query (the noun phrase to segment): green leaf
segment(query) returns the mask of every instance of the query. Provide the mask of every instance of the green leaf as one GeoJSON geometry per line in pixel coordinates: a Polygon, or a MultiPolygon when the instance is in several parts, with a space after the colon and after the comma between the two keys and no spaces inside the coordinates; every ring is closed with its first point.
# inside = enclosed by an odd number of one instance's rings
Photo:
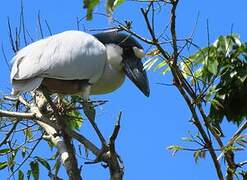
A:
{"type": "Polygon", "coordinates": [[[191,70],[192,72],[192,68],[189,66],[192,64],[187,61],[182,61],[181,64],[181,68],[182,74],[183,74],[185,78],[191,77],[192,75],[191,70]]]}
{"type": "Polygon", "coordinates": [[[24,146],[21,151],[21,152],[23,159],[26,155],[27,151],[27,147],[24,146]]]}
{"type": "Polygon", "coordinates": [[[23,131],[25,136],[29,139],[32,139],[33,137],[32,133],[31,128],[28,128],[23,131]]]}
{"type": "Polygon", "coordinates": [[[193,138],[189,137],[182,137],[182,140],[188,142],[193,142],[194,141],[193,138]]]}
{"type": "Polygon", "coordinates": [[[194,155],[194,159],[197,164],[198,162],[199,158],[204,158],[205,160],[206,151],[202,149],[195,151],[193,157],[194,155]]]}
{"type": "Polygon", "coordinates": [[[87,20],[91,20],[92,18],[92,14],[95,7],[99,4],[99,0],[85,0],[83,1],[84,5],[84,8],[88,9],[87,10],[87,20]]]}
{"type": "Polygon", "coordinates": [[[244,148],[246,148],[247,144],[247,139],[245,135],[240,135],[236,138],[235,142],[239,145],[244,148]]]}
{"type": "Polygon", "coordinates": [[[217,59],[211,58],[209,58],[207,64],[208,62],[208,66],[207,67],[209,71],[210,72],[215,75],[217,75],[218,71],[218,67],[219,63],[218,63],[217,59]]]}
{"type": "Polygon", "coordinates": [[[18,172],[18,180],[24,180],[24,174],[20,169],[18,172]]]}
{"type": "Polygon", "coordinates": [[[143,64],[145,65],[143,65],[145,70],[150,70],[159,59],[160,58],[152,58],[148,60],[143,64]]]}
{"type": "Polygon", "coordinates": [[[4,155],[12,151],[8,148],[4,148],[6,149],[1,149],[0,151],[0,155],[4,155]]]}
{"type": "Polygon", "coordinates": [[[30,171],[29,169],[27,172],[27,179],[29,180],[32,173],[31,169],[30,171]]]}
{"type": "Polygon", "coordinates": [[[51,142],[53,141],[47,140],[47,143],[50,148],[51,152],[53,150],[54,146],[55,145],[51,142]]]}
{"type": "Polygon", "coordinates": [[[113,14],[112,13],[115,9],[116,8],[122,4],[125,0],[107,0],[106,3],[106,10],[109,15],[113,14]]]}
{"type": "Polygon", "coordinates": [[[158,49],[154,49],[152,50],[146,54],[146,56],[150,56],[153,57],[158,55],[161,54],[159,50],[158,49]]]}
{"type": "Polygon", "coordinates": [[[240,47],[242,44],[240,40],[240,37],[237,35],[233,35],[229,37],[232,37],[233,40],[236,45],[240,47]]]}
{"type": "Polygon", "coordinates": [[[12,152],[8,159],[8,165],[11,171],[13,172],[15,164],[16,150],[12,152]]]}
{"type": "Polygon", "coordinates": [[[154,71],[158,71],[157,70],[162,68],[167,65],[167,62],[165,60],[156,65],[156,68],[155,66],[154,71]]]}
{"type": "Polygon", "coordinates": [[[38,162],[42,164],[47,170],[51,171],[51,168],[48,162],[44,159],[40,157],[36,156],[35,158],[36,158],[38,162]]]}
{"type": "Polygon", "coordinates": [[[73,110],[69,112],[68,111],[67,117],[68,115],[68,120],[66,122],[68,126],[72,129],[76,129],[78,130],[81,126],[83,122],[83,119],[80,112],[77,110],[73,110]]]}
{"type": "Polygon", "coordinates": [[[184,149],[180,146],[176,145],[172,145],[166,148],[172,152],[172,156],[176,156],[175,155],[179,150],[183,150],[184,149]]]}
{"type": "Polygon", "coordinates": [[[59,155],[59,151],[58,151],[53,155],[52,156],[52,157],[47,160],[55,160],[59,155]]]}
{"type": "Polygon", "coordinates": [[[204,48],[200,50],[193,55],[189,57],[189,58],[184,61],[185,63],[186,61],[186,63],[190,68],[190,64],[191,66],[193,62],[194,65],[198,65],[203,64],[204,59],[205,61],[206,56],[208,53],[209,50],[210,52],[210,47],[208,48],[209,47],[205,48],[204,48]]]}
{"type": "Polygon", "coordinates": [[[0,170],[5,169],[8,165],[8,163],[6,162],[0,162],[0,170]]]}
{"type": "Polygon", "coordinates": [[[30,164],[32,175],[34,179],[35,180],[39,180],[39,165],[37,161],[32,161],[30,164]]]}
{"type": "Polygon", "coordinates": [[[170,67],[168,66],[163,70],[162,71],[163,76],[164,75],[168,72],[170,71],[170,67]]]}
{"type": "Polygon", "coordinates": [[[95,119],[95,113],[96,115],[95,109],[92,103],[93,102],[83,101],[82,106],[83,104],[83,109],[84,113],[87,117],[89,120],[94,121],[95,119]]]}
{"type": "Polygon", "coordinates": [[[57,176],[60,168],[61,166],[61,162],[59,158],[56,160],[56,162],[54,166],[55,172],[55,176],[57,176]]]}
{"type": "Polygon", "coordinates": [[[115,0],[114,5],[114,9],[118,7],[126,1],[124,0],[115,0]]]}

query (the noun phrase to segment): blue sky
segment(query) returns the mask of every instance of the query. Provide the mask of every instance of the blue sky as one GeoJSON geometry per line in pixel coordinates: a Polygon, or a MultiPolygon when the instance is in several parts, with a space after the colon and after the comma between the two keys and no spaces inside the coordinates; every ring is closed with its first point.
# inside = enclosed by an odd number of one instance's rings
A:
{"type": "MultiPolygon", "coordinates": [[[[108,103],[97,110],[98,115],[97,122],[104,133],[105,137],[109,137],[113,127],[119,111],[123,111],[122,126],[117,142],[117,149],[125,164],[125,180],[131,180],[136,179],[147,180],[156,179],[154,180],[173,179],[171,180],[186,179],[194,180],[199,179],[205,180],[212,179],[216,179],[216,174],[209,156],[204,160],[200,160],[198,164],[194,163],[192,152],[180,152],[174,157],[165,149],[170,145],[175,144],[192,145],[182,142],[181,137],[185,137],[188,131],[196,132],[192,124],[189,123],[190,118],[190,114],[182,98],[174,87],[162,86],[156,83],[171,83],[171,76],[163,76],[157,72],[148,71],[148,74],[150,82],[151,94],[148,99],[127,79],[120,89],[113,93],[102,96],[93,97],[93,99],[100,100],[109,100],[108,103]]],[[[220,1],[206,0],[208,1],[185,0],[180,3],[178,7],[177,22],[178,39],[189,35],[193,29],[198,13],[199,17],[198,24],[195,33],[195,42],[202,47],[207,45],[207,40],[206,21],[209,21],[210,40],[212,42],[220,35],[230,34],[232,24],[234,33],[240,34],[242,41],[247,41],[246,25],[247,13],[246,15],[247,0],[240,0],[235,2],[219,0],[220,1]]],[[[34,1],[30,0],[23,0],[24,6],[26,26],[31,33],[33,37],[38,38],[37,19],[37,14],[40,9],[41,18],[47,20],[51,28],[53,33],[56,33],[72,29],[76,29],[76,17],[81,17],[85,16],[85,12],[82,7],[82,0],[76,0],[72,1],[64,0],[38,0],[34,1]]],[[[10,48],[8,35],[7,22],[7,17],[10,17],[12,25],[17,25],[20,8],[20,0],[2,1],[0,8],[0,43],[5,49],[9,61],[13,55],[10,48]]],[[[121,20],[132,20],[134,30],[139,33],[148,37],[143,19],[139,9],[143,4],[128,1],[115,11],[114,18],[121,20]]],[[[108,171],[99,165],[85,165],[83,168],[83,176],[85,180],[103,180],[108,179],[108,171]]],[[[0,60],[0,90],[4,95],[10,92],[9,74],[8,69],[4,62],[1,53],[0,60]]],[[[93,20],[89,22],[85,21],[81,24],[81,28],[85,27],[87,30],[100,28],[104,28],[112,26],[108,19],[104,17],[95,15],[93,20]]],[[[158,16],[157,27],[157,31],[162,31],[162,29],[169,21],[169,14],[167,9],[158,16]]],[[[82,133],[95,141],[95,135],[86,121],[81,130],[82,133]]],[[[49,154],[49,149],[43,143],[35,153],[44,155],[49,154]]],[[[237,128],[236,127],[223,123],[226,130],[226,138],[237,128]]],[[[105,9],[102,5],[95,10],[100,13],[105,9]]],[[[46,171],[42,172],[44,179],[46,176],[46,171]]],[[[60,172],[62,177],[66,177],[64,172],[60,172]]],[[[83,163],[83,158],[78,160],[83,163]]],[[[142,45],[147,48],[145,44],[142,45]]],[[[3,173],[4,176],[8,174],[3,173]]],[[[48,35],[47,31],[44,32],[48,35]]]]}

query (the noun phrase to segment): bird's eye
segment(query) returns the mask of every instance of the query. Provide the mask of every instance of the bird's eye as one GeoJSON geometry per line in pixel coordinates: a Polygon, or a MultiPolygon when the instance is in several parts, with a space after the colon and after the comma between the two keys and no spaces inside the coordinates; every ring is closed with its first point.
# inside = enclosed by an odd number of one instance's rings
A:
{"type": "Polygon", "coordinates": [[[124,54],[128,56],[129,55],[133,54],[133,52],[132,48],[128,47],[127,47],[125,48],[124,49],[124,54]]]}
{"type": "Polygon", "coordinates": [[[136,57],[141,59],[145,56],[145,52],[143,51],[144,50],[137,47],[134,47],[132,48],[136,57]]]}

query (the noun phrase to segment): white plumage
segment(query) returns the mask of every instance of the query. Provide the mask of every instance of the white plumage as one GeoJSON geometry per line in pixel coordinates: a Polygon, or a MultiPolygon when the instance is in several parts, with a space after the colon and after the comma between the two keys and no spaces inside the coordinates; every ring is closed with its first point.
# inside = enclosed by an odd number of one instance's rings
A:
{"type": "Polygon", "coordinates": [[[92,35],[78,31],[68,31],[40,40],[29,45],[19,51],[13,59],[13,65],[11,73],[11,79],[13,86],[13,90],[12,94],[16,94],[20,92],[30,91],[38,88],[45,77],[66,80],[81,80],[86,79],[93,84],[99,80],[103,73],[107,58],[105,46],[92,35]]]}
{"type": "Polygon", "coordinates": [[[146,73],[143,69],[141,58],[145,55],[142,47],[135,39],[125,34],[116,32],[106,32],[92,35],[79,31],[65,31],[65,32],[57,34],[30,44],[19,51],[12,59],[13,64],[11,74],[11,81],[13,86],[12,93],[15,96],[23,92],[31,91],[43,86],[52,93],[69,94],[67,95],[76,94],[81,95],[86,98],[90,95],[109,93],[120,87],[124,80],[126,75],[130,78],[139,89],[147,96],[149,96],[149,87],[146,73]]]}

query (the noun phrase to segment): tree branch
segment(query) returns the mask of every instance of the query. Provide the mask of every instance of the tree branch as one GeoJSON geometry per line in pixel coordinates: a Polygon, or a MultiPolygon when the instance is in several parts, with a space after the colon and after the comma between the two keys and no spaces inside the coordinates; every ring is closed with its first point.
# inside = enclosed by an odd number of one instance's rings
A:
{"type": "Polygon", "coordinates": [[[13,118],[28,119],[33,119],[37,116],[34,115],[36,114],[32,112],[30,113],[14,112],[7,111],[5,110],[1,110],[0,108],[0,117],[8,117],[13,118]]]}
{"type": "MultiPolygon", "coordinates": [[[[80,172],[75,154],[75,150],[73,145],[71,141],[71,137],[63,130],[68,128],[67,127],[67,126],[62,118],[58,112],[59,112],[56,106],[52,101],[47,93],[43,91],[43,93],[39,91],[36,91],[36,95],[35,97],[36,101],[44,101],[44,97],[45,98],[51,107],[54,113],[54,115],[62,133],[63,139],[59,136],[55,136],[55,134],[60,134],[53,128],[49,128],[42,123],[42,124],[39,123],[46,131],[49,130],[49,134],[48,135],[52,141],[53,143],[53,140],[56,144],[61,153],[61,157],[64,165],[66,169],[68,175],[71,180],[80,180],[81,178],[80,172]]],[[[41,108],[42,110],[42,107],[38,107],[41,108]]]]}
{"type": "Polygon", "coordinates": [[[122,180],[124,174],[124,170],[123,163],[119,156],[116,152],[115,147],[115,142],[119,132],[120,128],[120,123],[122,115],[122,112],[120,112],[112,134],[110,138],[109,147],[110,153],[109,160],[110,158],[109,164],[109,168],[111,177],[110,180],[122,180]]]}
{"type": "MultiPolygon", "coordinates": [[[[224,179],[223,176],[220,164],[217,160],[217,157],[211,142],[206,133],[199,119],[196,111],[191,100],[188,95],[194,100],[198,100],[197,99],[196,95],[191,87],[185,79],[181,73],[178,66],[176,64],[178,60],[178,49],[177,44],[176,29],[176,15],[176,9],[178,1],[179,0],[171,0],[172,7],[171,12],[171,28],[170,26],[172,36],[173,48],[173,59],[174,63],[168,63],[171,69],[172,75],[173,75],[175,84],[181,94],[185,100],[192,114],[194,124],[195,124],[199,131],[202,136],[202,137],[206,144],[205,144],[207,149],[208,149],[213,160],[214,165],[219,179],[222,180],[224,179]]],[[[141,11],[143,15],[148,29],[150,34],[151,35],[156,47],[160,51],[164,58],[170,62],[171,59],[169,54],[163,50],[163,49],[159,43],[151,26],[148,17],[148,10],[141,9],[141,11]]]]}
{"type": "Polygon", "coordinates": [[[184,98],[192,114],[193,120],[195,121],[193,121],[203,138],[206,144],[206,148],[208,149],[213,161],[218,177],[220,180],[224,180],[220,164],[217,159],[217,157],[211,142],[208,137],[202,126],[200,121],[194,108],[193,105],[183,89],[179,86],[177,86],[180,92],[184,98]]]}
{"type": "Polygon", "coordinates": [[[174,63],[177,64],[178,56],[177,40],[176,29],[176,8],[179,0],[172,0],[171,18],[171,24],[170,29],[172,36],[173,52],[174,63]]]}
{"type": "Polygon", "coordinates": [[[12,127],[8,132],[5,137],[0,143],[0,147],[4,144],[6,144],[9,138],[13,132],[16,128],[18,124],[18,120],[16,121],[15,121],[12,127]]]}

